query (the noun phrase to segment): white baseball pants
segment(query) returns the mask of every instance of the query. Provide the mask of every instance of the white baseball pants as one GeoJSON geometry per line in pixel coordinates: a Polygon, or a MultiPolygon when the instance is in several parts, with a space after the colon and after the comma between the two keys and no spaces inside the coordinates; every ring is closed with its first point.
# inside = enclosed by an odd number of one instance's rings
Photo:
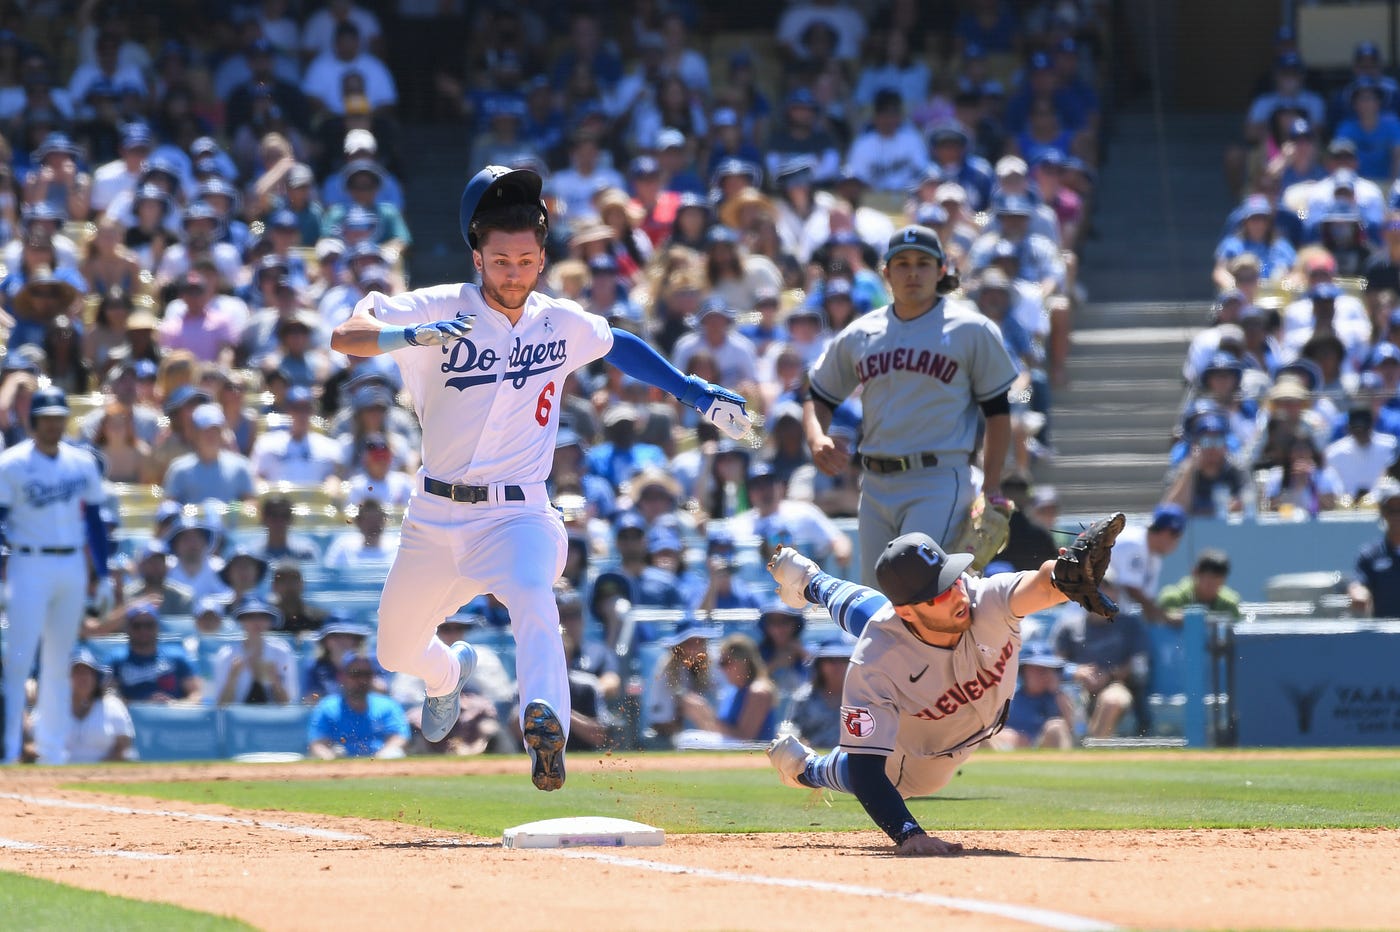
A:
{"type": "Polygon", "coordinates": [[[377,655],[383,667],[423,678],[428,696],[446,695],[455,687],[460,671],[457,660],[435,633],[439,623],[483,592],[495,595],[509,609],[516,648],[517,681],[523,705],[537,698],[551,703],[567,733],[571,709],[566,662],[552,587],[564,568],[568,537],[558,513],[546,502],[468,504],[420,493],[413,498],[404,519],[399,550],[387,579],[380,603],[377,655]]]}
{"type": "Polygon", "coordinates": [[[3,652],[5,712],[4,762],[15,763],[20,757],[26,681],[43,638],[36,707],[41,719],[35,740],[40,764],[66,764],[69,714],[71,700],[70,665],[82,619],[88,577],[86,556],[80,548],[70,555],[12,553],[7,565],[8,623],[3,652]]]}

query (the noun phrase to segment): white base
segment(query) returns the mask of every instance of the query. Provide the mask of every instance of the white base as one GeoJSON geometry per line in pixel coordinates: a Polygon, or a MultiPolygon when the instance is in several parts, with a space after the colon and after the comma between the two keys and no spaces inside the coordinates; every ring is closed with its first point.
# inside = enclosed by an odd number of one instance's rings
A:
{"type": "Polygon", "coordinates": [[[501,842],[504,848],[568,848],[590,846],[614,847],[635,846],[661,846],[664,841],[664,831],[659,828],[623,819],[593,816],[561,818],[538,821],[506,829],[501,842]]]}

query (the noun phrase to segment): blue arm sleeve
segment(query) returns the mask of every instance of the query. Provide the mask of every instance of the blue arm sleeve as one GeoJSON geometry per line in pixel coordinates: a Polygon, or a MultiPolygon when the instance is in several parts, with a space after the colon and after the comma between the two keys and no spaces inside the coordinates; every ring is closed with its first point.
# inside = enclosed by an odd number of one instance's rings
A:
{"type": "Polygon", "coordinates": [[[908,809],[903,799],[885,773],[886,757],[879,755],[847,752],[848,778],[850,789],[877,826],[897,844],[914,835],[925,833],[908,809]]]}
{"type": "Polygon", "coordinates": [[[805,594],[810,601],[824,605],[838,625],[853,636],[859,637],[865,626],[874,615],[890,604],[887,597],[875,590],[823,573],[817,573],[810,581],[805,594]]]}
{"type": "Polygon", "coordinates": [[[93,504],[84,504],[84,515],[88,541],[95,572],[99,578],[105,578],[108,572],[108,545],[106,528],[101,516],[100,506],[93,504]]]}
{"type": "Polygon", "coordinates": [[[8,506],[0,506],[0,548],[3,548],[7,543],[7,522],[9,510],[8,506]]]}
{"type": "Polygon", "coordinates": [[[697,377],[687,377],[643,340],[630,332],[613,328],[614,344],[604,359],[626,374],[655,386],[671,394],[687,405],[695,406],[708,389],[708,384],[697,377]]]}

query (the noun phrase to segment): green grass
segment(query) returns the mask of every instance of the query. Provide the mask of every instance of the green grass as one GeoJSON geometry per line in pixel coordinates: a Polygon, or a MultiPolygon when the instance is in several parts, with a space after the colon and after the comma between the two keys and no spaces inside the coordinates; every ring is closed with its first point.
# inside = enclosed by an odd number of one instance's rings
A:
{"type": "Polygon", "coordinates": [[[63,884],[0,871],[0,920],[6,927],[36,932],[71,932],[76,929],[101,929],[110,932],[130,932],[178,929],[184,932],[229,932],[254,928],[239,921],[166,904],[146,902],[80,889],[63,884]]]}
{"type": "MultiPolygon", "coordinates": [[[[1305,752],[1284,759],[1237,757],[1214,759],[1176,758],[1169,752],[1118,758],[1111,752],[1045,757],[1030,753],[977,755],[938,796],[911,801],[911,808],[924,824],[966,830],[1257,827],[1396,827],[1400,822],[1400,755],[1343,761],[1305,752]]],[[[627,772],[624,758],[606,773],[572,773],[565,793],[539,794],[527,780],[523,760],[519,775],[323,779],[308,765],[305,780],[87,783],[70,787],[253,809],[272,809],[393,820],[486,836],[498,836],[505,827],[539,819],[590,814],[629,818],[658,825],[671,832],[748,832],[870,829],[870,822],[853,797],[829,793],[824,802],[781,785],[769,770],[709,770],[689,772],[627,772]]]]}

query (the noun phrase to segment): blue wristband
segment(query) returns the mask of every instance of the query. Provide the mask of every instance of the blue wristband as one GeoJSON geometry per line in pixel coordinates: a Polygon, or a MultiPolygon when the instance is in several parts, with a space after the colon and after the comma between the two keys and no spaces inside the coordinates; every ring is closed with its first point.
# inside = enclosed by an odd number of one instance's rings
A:
{"type": "Polygon", "coordinates": [[[378,348],[383,352],[390,352],[407,347],[412,343],[409,337],[410,328],[392,328],[380,330],[377,337],[378,348]]]}

